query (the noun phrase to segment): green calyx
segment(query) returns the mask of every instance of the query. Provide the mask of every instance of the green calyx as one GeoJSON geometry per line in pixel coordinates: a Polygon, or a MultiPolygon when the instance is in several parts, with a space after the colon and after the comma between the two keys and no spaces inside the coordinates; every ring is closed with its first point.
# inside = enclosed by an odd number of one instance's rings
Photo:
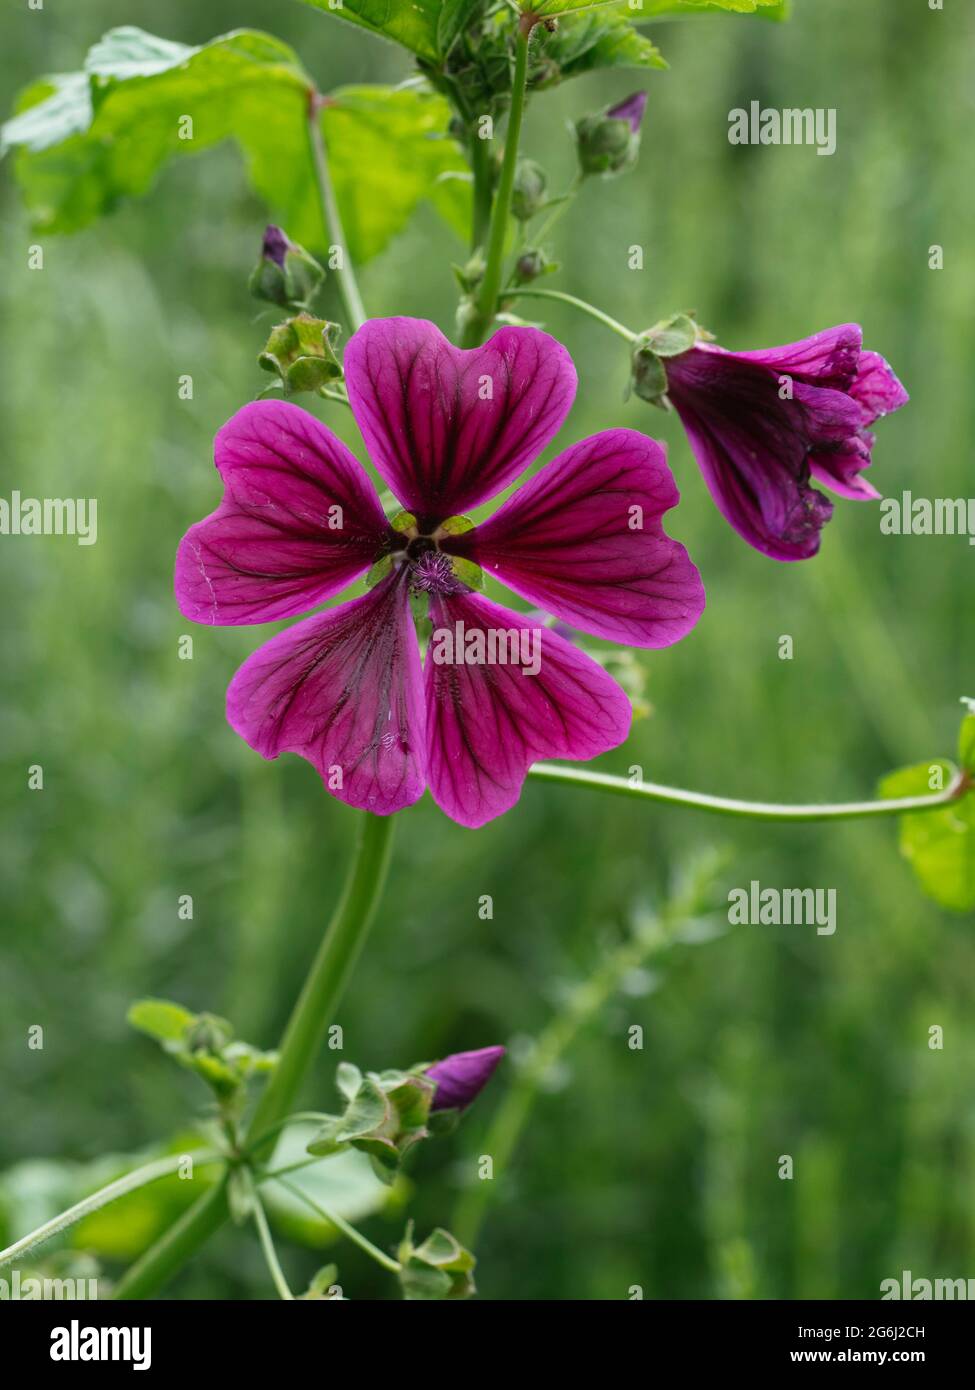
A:
{"type": "Polygon", "coordinates": [[[403,1158],[415,1144],[431,1136],[430,1111],[436,1087],[419,1072],[388,1071],[363,1074],[351,1063],[340,1063],[335,1081],[346,1104],[343,1113],[329,1116],[308,1146],[308,1153],[318,1156],[330,1155],[351,1147],[367,1154],[377,1175],[386,1185],[394,1182],[403,1158]]]}
{"type": "Polygon", "coordinates": [[[459,1243],[451,1233],[438,1227],[419,1245],[413,1244],[413,1228],[411,1222],[397,1253],[401,1268],[399,1275],[404,1297],[408,1301],[464,1300],[476,1292],[473,1274],[476,1262],[475,1257],[459,1243]]]}
{"type": "Polygon", "coordinates": [[[647,330],[636,340],[632,352],[629,391],[651,404],[668,409],[666,360],[686,353],[700,341],[710,340],[712,336],[700,327],[689,314],[678,313],[660,321],[647,330]]]}
{"type": "Polygon", "coordinates": [[[337,325],[303,312],[274,327],[257,362],[263,369],[278,376],[285,395],[317,391],[342,377],[342,369],[330,340],[332,334],[337,331],[337,325]]]}

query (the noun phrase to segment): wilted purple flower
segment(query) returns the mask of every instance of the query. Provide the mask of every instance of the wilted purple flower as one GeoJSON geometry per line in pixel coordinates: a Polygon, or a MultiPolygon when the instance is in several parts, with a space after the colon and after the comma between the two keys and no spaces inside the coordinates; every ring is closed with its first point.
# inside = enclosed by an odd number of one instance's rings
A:
{"type": "Polygon", "coordinates": [[[481,1049],[453,1054],[434,1064],[426,1070],[425,1076],[436,1083],[436,1090],[431,1107],[432,1111],[448,1109],[463,1109],[473,1102],[487,1083],[505,1053],[504,1046],[492,1046],[481,1049]]]}
{"type": "Polygon", "coordinates": [[[638,91],[606,112],[607,118],[627,121],[633,134],[638,134],[645,113],[648,97],[647,91],[638,91]]]}
{"type": "Polygon", "coordinates": [[[722,514],[750,545],[782,562],[807,558],[819,551],[821,529],[832,515],[833,504],[810,484],[815,479],[842,496],[863,500],[879,495],[861,475],[870,464],[874,438],[868,427],[909,400],[906,391],[881,355],[862,350],[862,332],[858,324],[845,324],[784,347],[735,354],[706,341],[665,360],[667,395],[681,418],[704,478],[722,514]]]}
{"type": "Polygon", "coordinates": [[[665,647],[687,634],[704,610],[704,587],[684,548],[665,534],[661,518],[680,498],[660,445],[633,430],[612,429],[574,445],[524,485],[487,522],[472,528],[460,515],[511,484],[557,433],[574,399],[577,376],[567,351],[549,335],[533,329],[506,326],[478,350],[456,350],[430,322],[396,318],[370,321],[350,339],[343,364],[351,406],[375,467],[407,510],[388,521],[367,475],[341,441],[312,416],[283,401],[245,405],[217,434],[214,457],[226,489],[220,507],[183,537],[176,562],[176,595],[184,616],[209,624],[263,623],[307,612],[371,569],[372,588],[363,596],[308,618],[273,637],[244,663],[228,689],[227,716],[234,729],[267,759],[289,750],[309,759],[334,795],[356,807],[387,815],[417,801],[427,784],[441,809],[461,824],[477,827],[514,805],[530,765],[543,757],[590,759],[623,742],[633,715],[626,695],[595,661],[556,633],[486,599],[466,582],[483,566],[530,602],[590,634],[643,647],[665,647]],[[425,596],[435,631],[422,669],[411,612],[410,595],[425,596]],[[457,638],[454,656],[443,661],[438,636],[457,638]],[[538,660],[523,661],[526,645],[538,660]]]}

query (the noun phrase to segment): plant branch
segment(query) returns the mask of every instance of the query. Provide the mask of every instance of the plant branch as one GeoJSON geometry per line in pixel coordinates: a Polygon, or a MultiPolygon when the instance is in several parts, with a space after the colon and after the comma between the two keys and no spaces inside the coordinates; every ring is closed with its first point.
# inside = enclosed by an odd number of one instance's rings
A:
{"type": "Polygon", "coordinates": [[[392,1273],[398,1273],[401,1267],[398,1261],[384,1253],[341,1216],[322,1205],[295,1185],[279,1176],[269,1175],[269,1180],[275,1181],[312,1210],[323,1219],[328,1221],[384,1268],[392,1273]]]}
{"type": "Polygon", "coordinates": [[[324,232],[327,240],[338,253],[336,273],[338,278],[339,289],[346,312],[354,330],[362,326],[367,317],[358,286],[343,228],[331,176],[321,124],[320,114],[324,99],[315,91],[309,94],[307,125],[310,155],[319,200],[324,232]]]}
{"type": "Polygon", "coordinates": [[[565,292],[555,290],[537,289],[524,287],[504,291],[502,298],[525,297],[547,299],[563,303],[573,307],[599,322],[622,338],[631,343],[636,341],[639,336],[622,324],[594,306],[583,300],[565,292]]]}
{"type": "Polygon", "coordinates": [[[279,1261],[263,1204],[249,1173],[248,1178],[253,1206],[253,1214],[261,1245],[270,1275],[280,1298],[284,1301],[294,1301],[294,1296],[288,1284],[279,1261]]]}
{"type": "Polygon", "coordinates": [[[895,816],[908,812],[934,811],[960,799],[972,789],[972,778],[960,771],[947,788],[932,795],[846,803],[781,804],[749,801],[723,797],[642,781],[635,783],[626,778],[551,764],[539,763],[530,769],[530,775],[545,781],[569,784],[631,797],[746,819],[768,821],[809,822],[895,816]]]}
{"type": "Polygon", "coordinates": [[[220,1155],[214,1151],[204,1150],[166,1156],[142,1166],[85,1198],[0,1252],[0,1267],[29,1252],[36,1246],[50,1239],[97,1210],[135,1190],[173,1173],[190,1157],[194,1164],[208,1164],[219,1160],[220,1155]]]}
{"type": "MultiPolygon", "coordinates": [[[[343,892],[282,1038],[278,1064],[259,1100],[248,1133],[263,1136],[287,1116],[296,1093],[338,1005],[375,914],[388,872],[393,820],[365,813],[360,823],[359,839],[343,892]]],[[[125,1274],[113,1290],[115,1299],[140,1299],[151,1295],[173,1275],[227,1219],[229,1214],[225,1182],[221,1182],[188,1210],[125,1274]]],[[[268,1142],[261,1137],[251,1151],[268,1142]]]]}

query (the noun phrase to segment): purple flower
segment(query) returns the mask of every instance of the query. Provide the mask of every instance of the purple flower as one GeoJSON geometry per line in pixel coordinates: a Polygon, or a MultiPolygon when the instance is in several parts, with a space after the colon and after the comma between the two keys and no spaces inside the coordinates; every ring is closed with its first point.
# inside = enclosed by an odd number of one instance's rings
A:
{"type": "Polygon", "coordinates": [[[305,613],[369,571],[374,584],[363,596],[311,616],[273,637],[244,663],[228,688],[227,720],[265,758],[292,751],[312,762],[329,790],[350,805],[387,815],[418,800],[426,785],[445,813],[465,826],[477,827],[513,806],[531,763],[546,757],[589,759],[619,745],[628,735],[632,712],[625,694],[594,660],[555,632],[493,602],[467,585],[480,565],[532,603],[590,634],[643,647],[665,647],[687,634],[704,610],[703,585],[683,546],[666,536],[661,519],[680,497],[659,444],[632,430],[614,429],[575,444],[519,489],[491,518],[473,529],[458,516],[508,486],[555,436],[573,403],[577,378],[569,355],[557,341],[535,329],[504,327],[482,348],[461,352],[426,321],[396,318],[370,321],[350,339],[343,362],[350,401],[373,464],[407,511],[387,521],[368,476],[343,443],[314,417],[283,401],[256,402],[244,407],[217,434],[214,457],[226,490],[219,508],[185,534],[176,559],[176,596],[183,615],[204,624],[264,623],[305,613]],[[411,610],[411,595],[427,601],[434,631],[422,669],[411,610]]]}
{"type": "Polygon", "coordinates": [[[487,1083],[505,1053],[504,1046],[492,1046],[481,1049],[453,1054],[434,1064],[426,1070],[425,1076],[436,1083],[436,1090],[430,1111],[449,1109],[463,1109],[473,1102],[487,1083]]]}
{"type": "Polygon", "coordinates": [[[909,396],[885,360],[878,353],[863,351],[860,326],[848,323],[783,347],[735,354],[705,341],[665,361],[668,396],[682,421],[705,480],[721,512],[745,540],[770,557],[784,561],[807,559],[819,550],[821,529],[832,515],[833,504],[811,484],[814,479],[842,496],[863,500],[879,496],[861,474],[870,464],[874,438],[869,429],[876,419],[904,405],[909,396]]]}
{"type": "Polygon", "coordinates": [[[606,112],[607,117],[611,119],[625,120],[629,123],[631,131],[634,135],[638,133],[644,116],[648,98],[647,91],[638,91],[606,112]]]}

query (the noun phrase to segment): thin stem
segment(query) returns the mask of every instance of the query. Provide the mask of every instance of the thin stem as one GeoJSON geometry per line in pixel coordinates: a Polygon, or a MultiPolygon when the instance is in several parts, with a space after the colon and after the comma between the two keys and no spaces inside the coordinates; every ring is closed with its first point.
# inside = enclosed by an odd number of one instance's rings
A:
{"type": "Polygon", "coordinates": [[[463,343],[464,347],[475,347],[483,341],[495,317],[498,296],[502,285],[504,257],[526,96],[528,57],[531,28],[524,20],[518,24],[512,94],[503,161],[491,219],[485,272],[477,296],[477,311],[466,328],[463,343]]]}
{"type": "Polygon", "coordinates": [[[278,1258],[262,1201],[249,1174],[247,1174],[253,1205],[252,1209],[266,1263],[277,1292],[283,1301],[294,1301],[294,1296],[288,1284],[278,1258]]]}
{"type": "Polygon", "coordinates": [[[367,317],[358,287],[342,224],[332,181],[320,118],[322,99],[319,94],[314,92],[309,95],[307,127],[310,153],[320,205],[324,232],[327,240],[338,253],[336,270],[340,293],[346,312],[354,330],[362,326],[367,317]]]}
{"type": "Polygon", "coordinates": [[[567,210],[582,185],[583,177],[582,172],[577,172],[568,190],[559,200],[540,227],[531,234],[531,240],[535,245],[540,247],[542,243],[567,210]]]}
{"type": "MultiPolygon", "coordinates": [[[[298,1088],[339,1003],[373,919],[384,886],[389,863],[393,819],[365,814],[361,822],[359,840],[343,892],[283,1036],[278,1064],[256,1108],[248,1133],[263,1136],[287,1116],[298,1088]]],[[[166,1282],[229,1217],[224,1181],[195,1203],[127,1272],[114,1288],[115,1299],[144,1299],[166,1282]]],[[[257,1149],[267,1141],[259,1138],[257,1149]]]]}
{"type": "Polygon", "coordinates": [[[318,389],[318,393],[322,398],[335,401],[351,408],[350,401],[347,394],[332,388],[323,386],[318,389]]]}
{"type": "Polygon", "coordinates": [[[189,1156],[195,1164],[206,1164],[218,1161],[220,1156],[214,1151],[190,1151],[185,1154],[168,1155],[138,1168],[85,1198],[0,1252],[0,1267],[27,1253],[36,1246],[50,1239],[93,1212],[137,1189],[175,1172],[189,1156]]]}
{"type": "Polygon", "coordinates": [[[263,1146],[264,1142],[280,1132],[289,1125],[295,1123],[323,1123],[332,1117],[324,1112],[307,1111],[309,1112],[293,1112],[250,1140],[250,1149],[255,1149],[263,1146]]]}
{"type": "Polygon", "coordinates": [[[575,785],[641,799],[692,808],[718,814],[755,820],[809,822],[895,816],[908,812],[924,812],[936,810],[958,800],[970,791],[973,780],[964,772],[958,773],[946,789],[930,795],[861,802],[812,804],[784,804],[756,802],[716,796],[642,781],[635,784],[626,778],[549,764],[540,763],[531,768],[530,774],[542,780],[575,785]]]}
{"type": "Polygon", "coordinates": [[[398,1273],[401,1267],[398,1261],[383,1252],[342,1217],[319,1203],[293,1184],[280,1177],[272,1179],[303,1202],[318,1215],[332,1224],[384,1268],[393,1273],[398,1273]]]}
{"type": "Polygon", "coordinates": [[[504,292],[503,298],[524,297],[548,299],[564,303],[579,310],[601,323],[619,336],[631,343],[636,341],[639,335],[594,306],[583,300],[565,292],[554,290],[527,288],[516,288],[504,292]]]}

